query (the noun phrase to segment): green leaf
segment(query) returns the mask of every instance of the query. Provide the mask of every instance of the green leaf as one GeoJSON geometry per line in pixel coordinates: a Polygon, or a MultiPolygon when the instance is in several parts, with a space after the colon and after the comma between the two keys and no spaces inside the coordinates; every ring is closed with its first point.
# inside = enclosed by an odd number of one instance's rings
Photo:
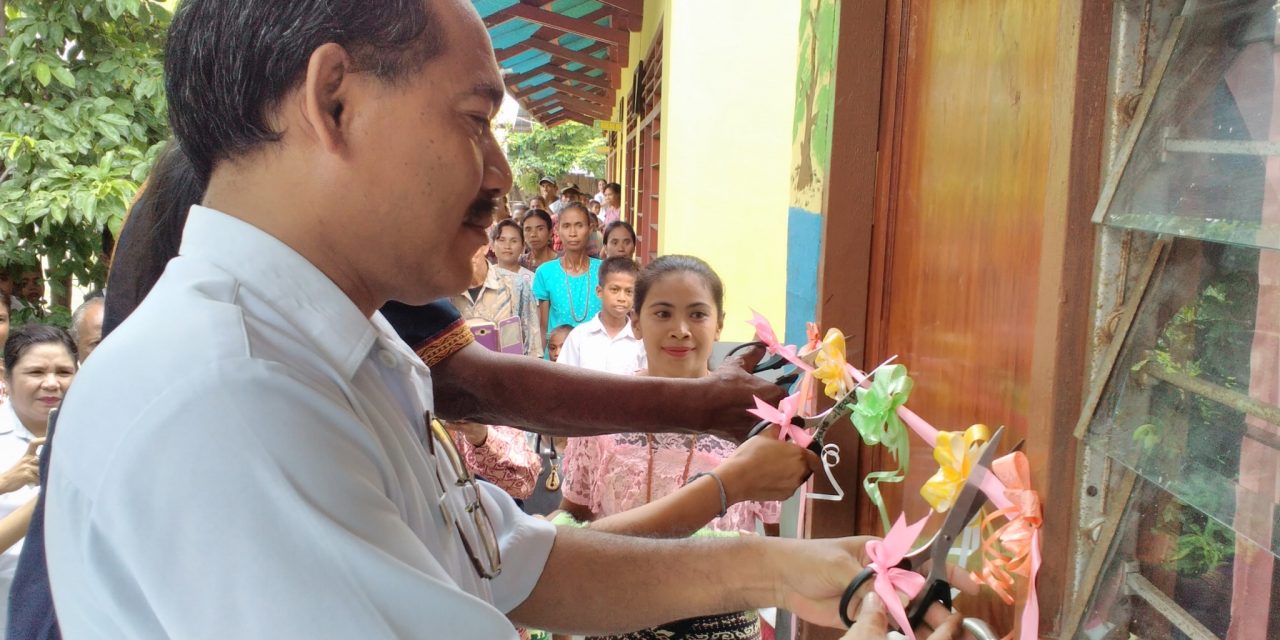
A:
{"type": "Polygon", "coordinates": [[[51,81],[51,71],[48,65],[42,62],[38,62],[33,66],[33,71],[36,79],[43,87],[47,87],[51,81]]]}
{"type": "Polygon", "coordinates": [[[53,76],[62,84],[69,88],[76,88],[76,81],[75,77],[70,70],[62,66],[57,66],[52,71],[53,76]]]}

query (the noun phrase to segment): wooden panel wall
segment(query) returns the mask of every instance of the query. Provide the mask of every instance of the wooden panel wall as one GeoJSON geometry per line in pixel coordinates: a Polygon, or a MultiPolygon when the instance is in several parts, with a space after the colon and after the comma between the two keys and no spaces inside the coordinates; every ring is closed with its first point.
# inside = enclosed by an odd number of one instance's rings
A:
{"type": "MultiPolygon", "coordinates": [[[[1081,0],[1025,2],[1019,0],[903,1],[890,3],[886,48],[876,223],[873,235],[865,362],[872,365],[895,354],[917,381],[910,405],[940,429],[961,430],[976,422],[1007,427],[1007,444],[1024,438],[1036,472],[1035,482],[1050,504],[1042,594],[1042,633],[1050,637],[1068,574],[1069,509],[1074,497],[1074,441],[1068,436],[1085,382],[1083,366],[1093,238],[1088,219],[1097,191],[1110,6],[1084,11],[1081,0]]],[[[891,514],[905,507],[909,518],[922,516],[926,507],[917,492],[936,466],[926,445],[913,446],[908,481],[887,490],[891,514]]],[[[1012,628],[1013,611],[991,598],[964,608],[1003,631],[1012,628]]],[[[882,450],[863,451],[859,471],[893,466],[882,450]]],[[[863,499],[858,515],[859,531],[879,533],[879,520],[863,499]]]]}

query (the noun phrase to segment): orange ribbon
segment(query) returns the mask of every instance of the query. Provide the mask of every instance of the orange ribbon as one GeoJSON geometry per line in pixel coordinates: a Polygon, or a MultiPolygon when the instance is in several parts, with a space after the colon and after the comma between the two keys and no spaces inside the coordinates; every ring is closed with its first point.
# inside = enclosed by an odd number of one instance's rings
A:
{"type": "Polygon", "coordinates": [[[1039,610],[1036,592],[1036,580],[1041,560],[1041,544],[1042,510],[1039,496],[1031,487],[1029,465],[1025,455],[1018,450],[994,461],[990,470],[1005,486],[1005,495],[1012,505],[998,510],[984,518],[982,525],[984,529],[1002,516],[1008,521],[991,534],[982,544],[983,570],[973,575],[974,579],[988,585],[1007,604],[1014,604],[1015,576],[1024,576],[1028,582],[1027,598],[1020,624],[1020,637],[1027,640],[1037,638],[1039,610]]]}

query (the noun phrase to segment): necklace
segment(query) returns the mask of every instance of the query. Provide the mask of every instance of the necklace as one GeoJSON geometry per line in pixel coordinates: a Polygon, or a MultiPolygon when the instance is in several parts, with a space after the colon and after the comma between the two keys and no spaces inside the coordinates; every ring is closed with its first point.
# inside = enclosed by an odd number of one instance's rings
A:
{"type": "Polygon", "coordinates": [[[583,316],[579,318],[574,308],[571,281],[565,258],[561,257],[561,265],[565,275],[566,295],[568,299],[569,310],[571,319],[575,325],[586,321],[589,314],[591,290],[590,292],[590,285],[589,267],[590,261],[588,257],[587,261],[588,267],[585,271],[587,276],[587,283],[584,289],[584,309],[583,316]]]}
{"type": "MultiPolygon", "coordinates": [[[[652,434],[646,434],[648,453],[647,475],[646,504],[652,503],[653,487],[653,474],[655,451],[655,442],[652,434]]],[[[692,460],[699,435],[694,435],[689,437],[689,449],[684,466],[682,476],[687,481],[692,460]]]]}
{"type": "MultiPolygon", "coordinates": [[[[553,436],[548,436],[550,444],[550,449],[548,453],[550,470],[544,485],[547,490],[553,492],[559,489],[561,485],[560,477],[558,471],[558,454],[553,436]]],[[[542,440],[543,435],[539,434],[536,439],[535,447],[540,455],[543,453],[542,440]]]]}

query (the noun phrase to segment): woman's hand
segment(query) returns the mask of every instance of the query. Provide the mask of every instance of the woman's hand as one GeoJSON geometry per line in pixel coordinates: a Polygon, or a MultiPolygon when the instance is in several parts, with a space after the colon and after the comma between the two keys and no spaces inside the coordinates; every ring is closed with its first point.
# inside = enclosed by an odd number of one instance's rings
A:
{"type": "Polygon", "coordinates": [[[39,461],[36,451],[45,442],[45,438],[36,438],[30,442],[24,455],[8,470],[0,475],[0,494],[8,493],[29,485],[33,485],[39,483],[39,461]]]}
{"type": "Polygon", "coordinates": [[[466,438],[469,444],[475,447],[483,446],[487,439],[489,430],[488,425],[480,424],[467,421],[450,421],[445,423],[446,427],[453,432],[466,438]]]}
{"type": "Polygon", "coordinates": [[[747,501],[766,501],[785,500],[792,496],[796,489],[807,480],[811,473],[821,469],[821,463],[818,457],[810,451],[793,443],[777,440],[780,427],[772,425],[761,433],[740,445],[733,455],[715,470],[724,485],[728,500],[732,504],[747,501]]]}

